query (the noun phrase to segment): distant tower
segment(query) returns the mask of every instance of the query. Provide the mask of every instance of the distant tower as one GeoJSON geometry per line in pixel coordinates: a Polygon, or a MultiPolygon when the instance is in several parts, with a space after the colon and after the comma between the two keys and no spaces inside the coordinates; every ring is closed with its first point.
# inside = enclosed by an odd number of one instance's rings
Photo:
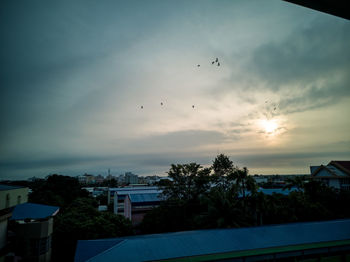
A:
{"type": "Polygon", "coordinates": [[[110,169],[108,169],[108,176],[110,176],[110,169]]]}

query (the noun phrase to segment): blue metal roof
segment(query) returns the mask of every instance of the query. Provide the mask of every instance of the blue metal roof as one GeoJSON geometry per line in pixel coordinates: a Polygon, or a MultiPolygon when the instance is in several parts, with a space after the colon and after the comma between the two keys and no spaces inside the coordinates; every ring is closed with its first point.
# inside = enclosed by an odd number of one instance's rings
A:
{"type": "Polygon", "coordinates": [[[142,194],[130,194],[129,197],[131,202],[134,203],[154,202],[160,202],[162,200],[160,194],[158,193],[146,193],[142,194]]]}
{"type": "MultiPolygon", "coordinates": [[[[292,192],[294,191],[298,191],[298,189],[294,187],[290,189],[286,188],[271,188],[265,189],[267,188],[259,188],[257,191],[262,193],[266,195],[280,194],[284,195],[288,195],[292,192]]],[[[248,196],[252,193],[250,191],[246,190],[245,195],[248,196]]],[[[243,197],[243,194],[241,193],[239,193],[238,197],[243,197]]]]}
{"type": "Polygon", "coordinates": [[[24,203],[22,204],[16,205],[13,210],[11,220],[15,220],[34,219],[43,219],[54,215],[59,209],[59,207],[32,203],[24,203]]]}
{"type": "MultiPolygon", "coordinates": [[[[350,240],[350,219],[338,220],[318,222],[313,222],[286,224],[256,227],[233,229],[226,229],[204,230],[172,233],[149,235],[121,238],[114,239],[124,240],[111,247],[111,245],[102,252],[96,255],[87,260],[92,262],[113,261],[121,262],[126,261],[130,262],[135,261],[149,261],[214,254],[266,248],[272,248],[333,241],[350,240]]],[[[89,249],[91,242],[84,241],[79,241],[75,259],[76,262],[85,261],[79,256],[89,249]]],[[[106,242],[106,246],[110,244],[110,242],[106,242]]],[[[99,240],[89,240],[93,242],[99,240]]]]}
{"type": "Polygon", "coordinates": [[[264,189],[266,188],[260,188],[259,187],[258,192],[261,192],[267,195],[278,194],[289,195],[291,192],[296,191],[297,191],[297,188],[286,189],[280,188],[264,189]]]}
{"type": "Polygon", "coordinates": [[[106,250],[114,246],[123,241],[125,241],[122,239],[102,239],[98,240],[90,240],[78,241],[75,256],[75,262],[82,262],[88,260],[89,258],[93,257],[106,250]]]}

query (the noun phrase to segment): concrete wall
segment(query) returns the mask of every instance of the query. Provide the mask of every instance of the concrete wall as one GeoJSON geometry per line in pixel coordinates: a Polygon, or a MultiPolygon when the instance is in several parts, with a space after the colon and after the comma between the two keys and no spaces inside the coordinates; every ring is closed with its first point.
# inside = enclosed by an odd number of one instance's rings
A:
{"type": "Polygon", "coordinates": [[[53,218],[43,221],[39,221],[18,223],[16,226],[16,236],[20,237],[21,238],[41,238],[46,237],[52,234],[53,230],[53,218]]]}
{"type": "Polygon", "coordinates": [[[4,246],[5,248],[6,242],[7,230],[7,226],[8,222],[7,219],[2,219],[4,220],[0,220],[0,251],[4,246]]]}
{"type": "Polygon", "coordinates": [[[45,253],[40,253],[40,255],[36,252],[33,251],[32,243],[37,242],[41,240],[45,243],[51,242],[51,237],[53,230],[53,218],[49,218],[48,220],[40,221],[34,221],[30,222],[18,221],[18,223],[15,227],[15,233],[18,240],[17,247],[17,251],[18,249],[20,255],[26,260],[30,261],[34,261],[47,262],[51,260],[51,243],[47,251],[45,248],[45,253]]]}
{"type": "Polygon", "coordinates": [[[6,190],[1,190],[0,193],[0,210],[7,208],[12,207],[19,204],[28,202],[28,188],[26,187],[22,188],[21,188],[6,190]]]}
{"type": "Polygon", "coordinates": [[[127,196],[124,201],[124,216],[127,218],[131,220],[132,210],[131,211],[132,207],[131,202],[129,196],[127,196]]]}

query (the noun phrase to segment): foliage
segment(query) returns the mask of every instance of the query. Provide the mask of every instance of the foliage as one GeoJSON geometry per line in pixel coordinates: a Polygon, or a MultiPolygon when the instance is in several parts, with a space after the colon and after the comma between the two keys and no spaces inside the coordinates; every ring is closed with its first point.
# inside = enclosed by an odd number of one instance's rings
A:
{"type": "Polygon", "coordinates": [[[337,191],[317,181],[309,180],[304,176],[298,176],[288,179],[286,188],[296,188],[297,190],[292,192],[288,195],[280,194],[266,195],[259,191],[254,178],[248,174],[248,169],[235,166],[227,156],[220,154],[215,159],[210,168],[204,168],[195,163],[172,165],[168,173],[173,181],[162,186],[167,200],[159,207],[154,209],[146,215],[140,227],[142,233],[153,233],[211,228],[226,228],[307,221],[315,221],[350,217],[350,210],[348,206],[350,199],[350,192],[342,191],[337,191]]]}
{"type": "Polygon", "coordinates": [[[181,200],[188,201],[197,199],[201,194],[205,194],[209,188],[210,178],[209,180],[210,169],[206,168],[202,168],[199,164],[193,163],[188,164],[179,165],[172,165],[168,173],[169,177],[173,180],[173,183],[166,185],[163,189],[163,193],[165,197],[171,200],[181,200]]]}
{"type": "MultiPolygon", "coordinates": [[[[52,257],[55,261],[72,261],[73,259],[77,240],[82,239],[90,239],[114,237],[129,235],[133,234],[133,229],[130,221],[123,217],[109,212],[100,212],[97,210],[98,202],[93,198],[88,196],[87,190],[82,190],[77,179],[69,176],[51,175],[45,180],[40,180],[33,182],[31,186],[33,191],[30,195],[29,202],[60,206],[60,210],[54,219],[54,225],[52,249],[53,254],[52,257]]],[[[97,199],[106,202],[106,196],[102,196],[97,199]]]]}
{"type": "Polygon", "coordinates": [[[41,180],[35,181],[31,184],[32,192],[29,196],[29,202],[43,204],[58,206],[61,208],[64,208],[72,203],[76,198],[81,197],[88,197],[88,193],[86,190],[82,190],[80,185],[77,179],[73,177],[67,176],[58,175],[51,175],[45,180],[41,180]]]}
{"type": "Polygon", "coordinates": [[[168,183],[161,187],[167,200],[159,207],[154,209],[146,215],[140,228],[143,233],[149,233],[188,230],[204,228],[231,227],[236,227],[252,225],[254,222],[250,213],[247,211],[248,201],[250,197],[246,197],[247,190],[250,190],[250,195],[255,195],[257,187],[254,180],[249,176],[246,168],[240,169],[234,165],[227,156],[221,154],[213,161],[213,165],[209,168],[204,168],[200,165],[196,163],[171,165],[168,175],[172,179],[172,183],[168,183]],[[243,196],[244,202],[238,197],[243,196]]]}
{"type": "MultiPolygon", "coordinates": [[[[138,229],[142,233],[155,233],[213,228],[229,228],[295,222],[322,220],[350,217],[350,210],[348,206],[350,199],[350,192],[334,190],[317,181],[309,180],[304,177],[297,177],[289,179],[286,188],[298,188],[288,195],[280,194],[266,195],[259,191],[254,179],[249,173],[247,168],[239,168],[226,156],[222,154],[216,157],[211,167],[205,168],[196,163],[171,165],[168,174],[171,179],[158,184],[163,191],[163,196],[167,199],[161,205],[147,213],[138,229]]],[[[121,216],[115,215],[110,212],[97,212],[97,200],[89,197],[87,191],[81,189],[77,179],[70,177],[53,175],[44,180],[38,180],[30,184],[33,192],[30,196],[30,202],[61,206],[60,213],[55,217],[53,241],[53,258],[57,261],[68,261],[73,259],[77,239],[89,239],[115,237],[133,234],[133,229],[130,221],[121,216]]],[[[104,204],[106,196],[100,196],[96,199],[104,204]]],[[[110,209],[114,207],[110,205],[110,209]]]]}
{"type": "Polygon", "coordinates": [[[77,240],[89,239],[106,238],[124,236],[133,234],[131,222],[122,216],[113,214],[108,212],[100,212],[96,210],[97,203],[94,199],[88,198],[78,198],[72,202],[72,204],[63,212],[58,214],[55,219],[53,241],[53,258],[57,261],[65,261],[70,260],[74,257],[75,248],[77,240]]]}

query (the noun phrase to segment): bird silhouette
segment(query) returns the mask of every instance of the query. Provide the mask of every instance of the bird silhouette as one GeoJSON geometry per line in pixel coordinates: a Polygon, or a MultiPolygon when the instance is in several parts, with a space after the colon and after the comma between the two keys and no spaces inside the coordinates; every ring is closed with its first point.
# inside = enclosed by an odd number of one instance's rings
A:
{"type": "Polygon", "coordinates": [[[196,106],[192,105],[192,109],[193,108],[196,106]]]}
{"type": "Polygon", "coordinates": [[[217,66],[220,66],[220,63],[218,62],[217,66]]]}
{"type": "Polygon", "coordinates": [[[218,62],[218,58],[216,58],[215,62],[219,63],[218,62]]]}
{"type": "Polygon", "coordinates": [[[200,64],[198,64],[197,67],[200,67],[200,64]]]}
{"type": "Polygon", "coordinates": [[[162,107],[163,103],[163,102],[160,103],[162,107]]]}
{"type": "Polygon", "coordinates": [[[143,109],[143,106],[141,106],[141,109],[143,109]]]}
{"type": "Polygon", "coordinates": [[[214,62],[216,61],[212,61],[212,64],[216,63],[214,62]]]}

